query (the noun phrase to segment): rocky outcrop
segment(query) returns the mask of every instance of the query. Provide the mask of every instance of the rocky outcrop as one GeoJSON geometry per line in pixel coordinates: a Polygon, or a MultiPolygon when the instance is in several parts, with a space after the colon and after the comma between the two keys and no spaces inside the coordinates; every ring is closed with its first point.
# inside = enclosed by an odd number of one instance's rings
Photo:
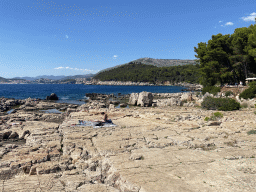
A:
{"type": "Polygon", "coordinates": [[[143,92],[139,93],[132,93],[130,96],[128,104],[132,105],[136,105],[144,107],[147,107],[152,106],[153,100],[153,94],[149,92],[143,92]]]}
{"type": "Polygon", "coordinates": [[[128,104],[136,106],[134,105],[137,105],[137,103],[139,95],[138,93],[131,93],[130,95],[128,104]]]}
{"type": "MultiPolygon", "coordinates": [[[[0,188],[4,191],[60,191],[140,192],[171,191],[191,192],[204,191],[253,191],[256,187],[255,182],[256,178],[255,143],[255,135],[247,133],[253,129],[255,122],[254,109],[249,109],[231,112],[222,112],[224,117],[214,121],[204,121],[205,117],[211,116],[213,111],[208,111],[192,107],[181,107],[176,104],[181,100],[181,95],[175,94],[166,99],[173,106],[151,108],[137,107],[113,109],[80,107],[76,108],[70,107],[69,113],[65,115],[65,119],[60,122],[48,121],[49,117],[56,118],[65,114],[46,114],[33,111],[17,110],[16,113],[3,116],[0,126],[0,136],[1,140],[0,151],[0,188]],[[117,127],[94,128],[80,124],[81,120],[91,121],[101,119],[103,110],[117,127]]],[[[40,102],[30,107],[42,106],[46,108],[47,104],[52,108],[53,102],[40,102]]],[[[62,108],[69,106],[61,105],[55,105],[62,108]]],[[[193,99],[197,99],[193,94],[193,99]]]]}
{"type": "Polygon", "coordinates": [[[148,92],[143,92],[139,93],[137,104],[138,106],[147,107],[151,106],[153,101],[153,97],[152,93],[148,92]]]}
{"type": "Polygon", "coordinates": [[[58,96],[54,93],[50,94],[52,95],[46,97],[46,100],[58,100],[58,96]]]}

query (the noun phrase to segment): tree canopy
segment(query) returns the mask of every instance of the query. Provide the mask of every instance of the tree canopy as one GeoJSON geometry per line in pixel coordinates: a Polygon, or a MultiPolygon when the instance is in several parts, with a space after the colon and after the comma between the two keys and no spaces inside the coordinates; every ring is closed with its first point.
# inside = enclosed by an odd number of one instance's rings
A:
{"type": "Polygon", "coordinates": [[[150,65],[130,63],[130,64],[123,65],[119,67],[112,69],[108,71],[104,71],[97,74],[94,78],[94,79],[98,79],[104,81],[121,81],[144,82],[148,82],[156,84],[157,83],[162,83],[166,81],[168,81],[172,83],[177,82],[183,82],[198,83],[199,81],[199,65],[192,65],[192,64],[180,66],[164,67],[158,67],[150,65]]]}
{"type": "Polygon", "coordinates": [[[200,65],[200,71],[201,77],[200,82],[205,86],[212,86],[219,82],[220,84],[227,83],[232,83],[241,81],[244,82],[247,77],[253,76],[256,71],[256,25],[252,25],[247,28],[245,27],[241,28],[237,28],[232,35],[223,35],[221,34],[213,35],[211,39],[206,43],[202,42],[198,43],[198,47],[193,48],[198,55],[194,55],[198,58],[200,65]]]}

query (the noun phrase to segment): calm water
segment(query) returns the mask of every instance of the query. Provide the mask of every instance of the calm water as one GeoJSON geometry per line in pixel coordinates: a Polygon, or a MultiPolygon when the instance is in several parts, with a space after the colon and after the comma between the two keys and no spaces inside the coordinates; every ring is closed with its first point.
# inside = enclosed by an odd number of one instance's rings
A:
{"type": "Polygon", "coordinates": [[[52,93],[56,93],[60,100],[60,102],[62,101],[74,103],[73,101],[80,100],[86,98],[84,93],[96,93],[113,94],[117,95],[118,93],[125,94],[129,94],[135,92],[139,92],[146,91],[154,93],[172,93],[181,92],[182,87],[172,86],[114,86],[92,85],[68,84],[0,84],[0,97],[13,98],[17,99],[36,98],[45,99],[47,95],[49,95],[52,93]]]}

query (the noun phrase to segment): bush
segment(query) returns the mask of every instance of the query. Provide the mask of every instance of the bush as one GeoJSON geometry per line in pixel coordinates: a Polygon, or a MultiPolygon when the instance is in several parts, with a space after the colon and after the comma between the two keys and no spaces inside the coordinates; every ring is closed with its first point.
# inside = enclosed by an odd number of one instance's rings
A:
{"type": "Polygon", "coordinates": [[[251,99],[255,97],[256,91],[256,81],[253,81],[255,82],[252,82],[249,84],[249,88],[243,91],[239,96],[240,100],[242,98],[247,99],[251,99]]]}
{"type": "Polygon", "coordinates": [[[208,117],[204,117],[206,118],[203,120],[207,121],[212,120],[210,121],[215,121],[223,117],[223,114],[219,112],[215,112],[212,116],[208,117]]]}
{"type": "Polygon", "coordinates": [[[240,104],[233,99],[229,98],[218,98],[206,97],[202,103],[201,105],[203,109],[204,108],[205,108],[209,110],[217,110],[226,111],[239,110],[240,108],[240,104]]]}
{"type": "Polygon", "coordinates": [[[256,87],[256,81],[253,81],[249,83],[249,87],[256,87]]]}
{"type": "Polygon", "coordinates": [[[204,120],[207,121],[211,120],[211,118],[207,117],[206,116],[204,120]]]}
{"type": "Polygon", "coordinates": [[[249,87],[249,88],[243,91],[239,96],[240,100],[242,98],[247,99],[251,99],[255,97],[256,91],[256,87],[249,87]]]}
{"type": "Polygon", "coordinates": [[[233,92],[232,91],[228,91],[226,92],[225,93],[226,98],[227,97],[233,95],[233,92]]]}
{"type": "Polygon", "coordinates": [[[247,132],[248,135],[255,134],[256,134],[256,130],[251,130],[247,132]]]}
{"type": "Polygon", "coordinates": [[[203,95],[207,92],[211,94],[216,95],[219,91],[220,93],[221,88],[220,87],[212,86],[207,86],[202,89],[202,93],[203,95]]]}
{"type": "Polygon", "coordinates": [[[223,114],[219,112],[215,112],[214,115],[214,117],[218,118],[222,118],[223,116],[223,114]]]}

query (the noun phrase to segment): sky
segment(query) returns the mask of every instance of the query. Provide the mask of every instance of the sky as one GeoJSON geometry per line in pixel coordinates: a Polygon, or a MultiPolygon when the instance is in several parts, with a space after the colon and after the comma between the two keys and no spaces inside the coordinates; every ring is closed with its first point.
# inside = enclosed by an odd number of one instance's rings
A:
{"type": "Polygon", "coordinates": [[[255,23],[256,11],[256,0],[216,0],[212,1],[202,0],[181,0],[177,1],[169,0],[78,0],[0,0],[0,77],[8,78],[29,76],[33,77],[41,75],[78,75],[98,72],[103,69],[126,63],[144,57],[159,59],[195,59],[194,47],[201,42],[207,42],[213,34],[232,34],[236,28],[247,27],[255,23]]]}

